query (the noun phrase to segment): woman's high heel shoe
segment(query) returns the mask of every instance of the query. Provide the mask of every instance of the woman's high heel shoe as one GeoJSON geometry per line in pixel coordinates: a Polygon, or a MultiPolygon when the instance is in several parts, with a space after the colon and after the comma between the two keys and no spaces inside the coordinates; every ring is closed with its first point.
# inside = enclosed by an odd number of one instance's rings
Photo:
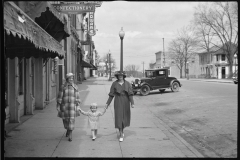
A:
{"type": "Polygon", "coordinates": [[[72,139],[72,131],[69,131],[69,140],[71,143],[72,139]]]}
{"type": "Polygon", "coordinates": [[[69,131],[67,129],[66,136],[67,138],[69,135],[69,131]]]}

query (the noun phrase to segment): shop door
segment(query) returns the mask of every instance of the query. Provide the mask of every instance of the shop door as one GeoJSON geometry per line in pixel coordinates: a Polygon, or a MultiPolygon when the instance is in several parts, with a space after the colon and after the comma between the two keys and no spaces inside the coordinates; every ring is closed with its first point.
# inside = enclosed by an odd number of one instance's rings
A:
{"type": "Polygon", "coordinates": [[[226,75],[225,71],[225,67],[222,67],[222,79],[225,79],[226,75]]]}
{"type": "Polygon", "coordinates": [[[19,75],[19,79],[18,84],[19,82],[18,95],[18,101],[20,104],[19,109],[20,107],[20,116],[22,116],[26,114],[26,102],[25,104],[26,100],[26,83],[25,79],[26,75],[26,66],[25,59],[19,59],[18,65],[19,73],[18,71],[19,75]]]}

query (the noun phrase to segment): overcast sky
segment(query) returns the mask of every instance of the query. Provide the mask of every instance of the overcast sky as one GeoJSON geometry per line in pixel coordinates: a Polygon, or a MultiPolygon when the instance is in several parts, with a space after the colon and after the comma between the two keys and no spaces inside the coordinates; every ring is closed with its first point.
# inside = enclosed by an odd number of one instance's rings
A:
{"type": "Polygon", "coordinates": [[[163,50],[163,37],[164,39],[164,51],[167,51],[168,43],[175,38],[174,35],[183,27],[190,24],[190,22],[193,18],[194,8],[199,2],[170,2],[156,1],[152,2],[116,1],[110,2],[103,2],[101,6],[96,8],[95,13],[95,23],[97,31],[95,36],[93,36],[95,47],[101,57],[110,51],[111,53],[111,57],[116,60],[117,69],[120,70],[120,52],[121,42],[119,37],[119,33],[122,26],[125,33],[123,41],[123,67],[129,64],[138,65],[141,69],[143,65],[142,62],[145,62],[145,68],[147,68],[150,62],[156,62],[155,53],[163,50]]]}

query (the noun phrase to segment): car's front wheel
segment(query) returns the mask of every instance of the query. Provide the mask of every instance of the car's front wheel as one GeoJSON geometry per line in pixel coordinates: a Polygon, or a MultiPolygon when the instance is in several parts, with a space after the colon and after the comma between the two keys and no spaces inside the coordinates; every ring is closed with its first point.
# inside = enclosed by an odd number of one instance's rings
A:
{"type": "Polygon", "coordinates": [[[150,87],[147,85],[143,85],[140,90],[141,95],[145,96],[149,94],[150,92],[150,87]]]}
{"type": "Polygon", "coordinates": [[[179,84],[177,82],[173,82],[171,88],[172,92],[176,92],[179,91],[179,84]]]}

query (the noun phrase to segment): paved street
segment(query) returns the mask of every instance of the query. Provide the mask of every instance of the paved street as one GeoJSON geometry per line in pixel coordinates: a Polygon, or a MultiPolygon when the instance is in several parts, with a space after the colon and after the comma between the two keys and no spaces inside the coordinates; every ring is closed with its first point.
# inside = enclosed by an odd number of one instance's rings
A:
{"type": "MultiPolygon", "coordinates": [[[[236,95],[237,91],[237,86],[231,83],[212,83],[181,80],[183,86],[179,92],[173,93],[169,90],[161,94],[158,92],[153,92],[147,96],[134,95],[135,105],[136,107],[132,109],[131,124],[125,131],[125,138],[123,142],[118,142],[118,132],[114,127],[113,102],[105,114],[100,119],[100,126],[97,139],[92,142],[90,130],[87,125],[87,117],[82,115],[76,119],[76,125],[73,134],[73,141],[69,142],[65,136],[65,131],[63,127],[61,119],[57,117],[56,106],[55,102],[50,103],[44,110],[36,111],[33,116],[24,116],[26,121],[13,128],[13,124],[7,125],[7,129],[11,131],[7,134],[13,136],[5,141],[4,146],[6,152],[5,157],[177,157],[181,158],[188,157],[217,157],[221,156],[219,148],[212,151],[208,149],[200,150],[195,139],[195,142],[192,137],[202,140],[203,135],[207,136],[210,147],[218,146],[216,145],[210,145],[210,139],[212,143],[219,143],[219,139],[229,140],[221,143],[222,152],[229,149],[227,153],[222,153],[222,157],[234,157],[236,154],[236,145],[237,99],[236,95]],[[226,95],[221,92],[225,90],[226,95]],[[190,134],[190,139],[186,136],[190,134]],[[195,91],[194,86],[198,87],[195,91]]],[[[81,97],[83,101],[82,109],[87,111],[91,102],[97,102],[100,111],[107,101],[109,89],[112,82],[107,81],[107,77],[100,77],[98,78],[90,78],[79,85],[81,97]]]]}
{"type": "Polygon", "coordinates": [[[180,80],[183,85],[178,93],[173,93],[169,90],[162,94],[157,91],[153,91],[150,96],[144,97],[137,95],[136,98],[139,97],[139,101],[146,104],[151,112],[163,121],[189,143],[193,146],[206,157],[220,157],[237,158],[237,107],[238,102],[237,93],[237,85],[232,83],[226,83],[227,80],[223,83],[211,81],[189,80],[182,79],[180,80]]]}

